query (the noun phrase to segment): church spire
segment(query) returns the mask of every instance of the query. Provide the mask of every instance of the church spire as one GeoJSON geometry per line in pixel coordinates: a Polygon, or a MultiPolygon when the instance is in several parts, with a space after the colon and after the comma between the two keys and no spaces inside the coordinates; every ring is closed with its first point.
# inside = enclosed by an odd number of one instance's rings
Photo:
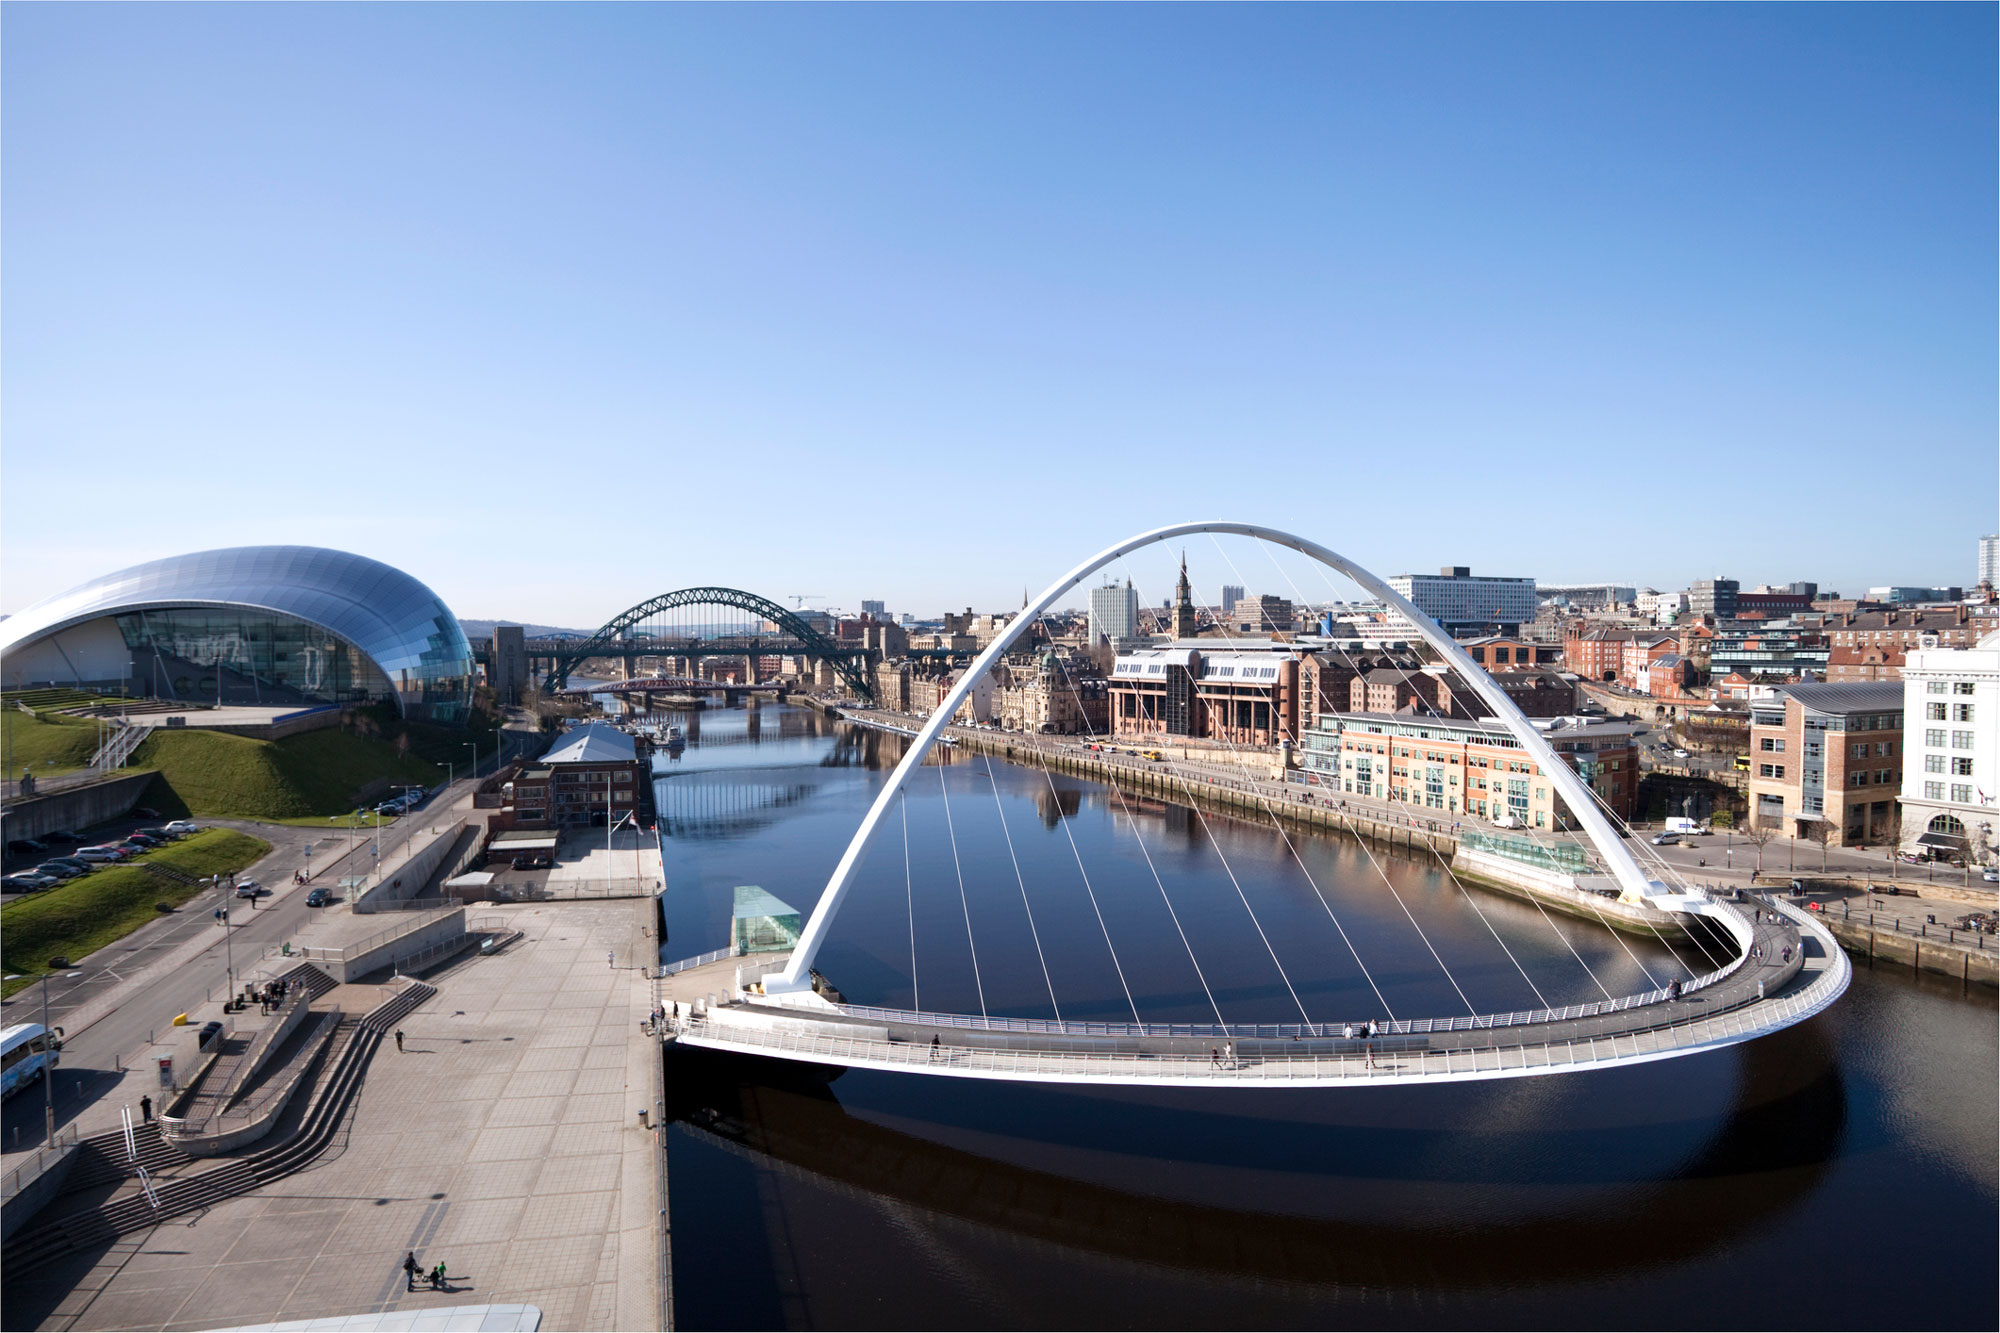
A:
{"type": "Polygon", "coordinates": [[[1176,601],[1172,621],[1172,634],[1175,639],[1193,639],[1198,633],[1197,619],[1192,600],[1191,586],[1188,576],[1184,549],[1181,556],[1180,570],[1176,590],[1176,601]]]}

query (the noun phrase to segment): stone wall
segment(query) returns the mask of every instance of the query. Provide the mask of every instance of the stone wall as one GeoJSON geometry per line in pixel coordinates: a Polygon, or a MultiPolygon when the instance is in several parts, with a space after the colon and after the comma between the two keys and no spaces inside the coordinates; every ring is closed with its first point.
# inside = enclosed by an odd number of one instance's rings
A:
{"type": "Polygon", "coordinates": [[[37,838],[57,831],[73,831],[129,814],[156,773],[151,769],[124,772],[100,781],[87,782],[53,791],[10,800],[4,811],[4,838],[37,838]]]}

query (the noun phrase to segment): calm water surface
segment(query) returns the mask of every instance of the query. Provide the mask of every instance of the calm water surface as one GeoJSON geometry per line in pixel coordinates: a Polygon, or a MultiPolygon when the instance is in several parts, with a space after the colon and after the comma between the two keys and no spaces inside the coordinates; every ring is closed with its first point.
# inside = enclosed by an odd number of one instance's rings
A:
{"type": "MultiPolygon", "coordinates": [[[[683,1328],[1511,1326],[1994,1327],[1996,1272],[1996,1004],[1885,966],[1811,1024],[1729,1051],[1625,1070],[1438,1088],[1340,1091],[1079,1091],[851,1071],[824,1083],[777,1064],[674,1053],[667,1072],[677,1120],[669,1134],[677,1320],[683,1328]]],[[[1036,1016],[1257,1021],[1435,1015],[1595,999],[1708,960],[1458,888],[1433,864],[1378,858],[1346,840],[1280,833],[973,756],[921,772],[881,830],[818,965],[854,1001],[1036,1016]]],[[[806,912],[903,744],[902,739],[770,705],[680,717],[693,743],[660,766],[670,959],[726,943],[734,886],[754,883],[806,912]]]]}

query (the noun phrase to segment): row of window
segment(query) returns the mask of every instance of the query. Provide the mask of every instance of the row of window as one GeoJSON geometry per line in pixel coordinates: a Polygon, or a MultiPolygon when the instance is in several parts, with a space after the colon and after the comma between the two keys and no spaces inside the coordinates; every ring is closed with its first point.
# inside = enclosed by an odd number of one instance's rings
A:
{"type": "MultiPolygon", "coordinates": [[[[1850,757],[1854,759],[1864,759],[1868,757],[1870,752],[1870,742],[1859,742],[1851,745],[1850,750],[1850,757]]],[[[1874,753],[1879,757],[1891,757],[1894,752],[1894,742],[1883,741],[1874,743],[1874,753]]]]}
{"type": "MultiPolygon", "coordinates": [[[[1973,797],[1973,788],[1971,784],[1960,784],[1954,783],[1949,786],[1950,794],[1948,799],[1954,803],[1971,804],[1973,797]]],[[[1924,786],[1924,795],[1927,800],[1946,800],[1946,783],[1939,781],[1925,781],[1924,786]]]]}
{"type": "MultiPolygon", "coordinates": [[[[1950,736],[1950,749],[1970,750],[1975,748],[1975,733],[1968,731],[1951,731],[1950,736]]],[[[1942,728],[1928,728],[1925,733],[1925,745],[1942,749],[1946,744],[1946,730],[1942,728]]]]}
{"type": "Polygon", "coordinates": [[[1949,758],[1947,768],[1947,756],[1940,754],[1926,754],[1925,759],[1925,771],[1931,773],[1949,773],[1960,776],[1972,776],[1974,772],[1974,759],[1968,756],[1953,756],[1949,758]]]}
{"type": "Polygon", "coordinates": [[[1968,696],[1975,694],[1976,690],[1975,683],[1970,681],[1960,681],[1948,682],[1941,680],[1932,680],[1927,682],[1926,688],[1928,694],[1944,694],[1949,693],[1968,696]]]}
{"type": "Polygon", "coordinates": [[[1966,703],[1956,703],[1948,705],[1942,702],[1933,702],[1926,705],[1928,719],[1935,721],[1949,720],[1959,722],[1974,722],[1974,705],[1966,703]]]}

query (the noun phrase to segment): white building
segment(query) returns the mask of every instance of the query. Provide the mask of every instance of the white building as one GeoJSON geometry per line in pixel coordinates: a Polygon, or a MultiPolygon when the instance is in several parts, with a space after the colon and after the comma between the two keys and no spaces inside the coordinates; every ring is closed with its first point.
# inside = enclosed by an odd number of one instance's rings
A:
{"type": "Polygon", "coordinates": [[[1115,647],[1135,639],[1138,633],[1139,604],[1136,590],[1128,579],[1124,584],[1112,583],[1090,590],[1089,641],[1093,647],[1106,639],[1115,647]]]}
{"type": "Polygon", "coordinates": [[[1963,855],[1982,864],[1994,864],[2000,836],[2000,630],[1968,648],[1919,647],[1908,651],[1902,671],[1905,695],[1905,737],[1900,842],[1903,850],[1929,850],[1941,855],[1963,855]]]}
{"type": "Polygon", "coordinates": [[[1651,617],[1656,624],[1670,622],[1686,612],[1690,606],[1687,591],[1669,592],[1660,592],[1647,588],[1639,591],[1635,599],[1635,609],[1643,615],[1651,617]]]}
{"type": "Polygon", "coordinates": [[[2000,534],[1982,536],[1979,542],[1978,571],[1977,582],[2000,588],[2000,534]]]}
{"type": "Polygon", "coordinates": [[[1445,567],[1436,575],[1395,574],[1386,581],[1392,589],[1408,599],[1448,631],[1459,628],[1491,625],[1516,626],[1535,619],[1538,607],[1536,583],[1533,578],[1473,577],[1468,567],[1445,567]]]}

